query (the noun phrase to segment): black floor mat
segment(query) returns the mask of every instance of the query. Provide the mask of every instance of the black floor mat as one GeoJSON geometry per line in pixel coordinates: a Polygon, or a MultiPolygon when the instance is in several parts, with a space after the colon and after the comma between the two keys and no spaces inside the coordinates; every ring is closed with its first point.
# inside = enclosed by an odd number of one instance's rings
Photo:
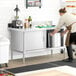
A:
{"type": "Polygon", "coordinates": [[[29,71],[36,70],[48,68],[55,67],[55,66],[50,63],[51,64],[47,63],[42,63],[44,64],[39,64],[27,66],[19,67],[10,69],[6,69],[9,71],[13,73],[15,73],[26,72],[29,71]]]}
{"type": "MultiPolygon", "coordinates": [[[[64,66],[64,65],[67,65],[68,66],[76,67],[76,59],[73,60],[73,62],[57,61],[56,62],[52,62],[52,64],[54,64],[59,66],[64,66]]],[[[51,63],[51,62],[50,63],[51,63]]]]}
{"type": "Polygon", "coordinates": [[[30,71],[42,69],[50,68],[54,67],[67,65],[68,66],[76,67],[76,60],[72,61],[74,62],[70,62],[58,61],[52,62],[39,64],[27,66],[19,67],[10,69],[6,69],[9,71],[13,73],[18,73],[30,71]]]}

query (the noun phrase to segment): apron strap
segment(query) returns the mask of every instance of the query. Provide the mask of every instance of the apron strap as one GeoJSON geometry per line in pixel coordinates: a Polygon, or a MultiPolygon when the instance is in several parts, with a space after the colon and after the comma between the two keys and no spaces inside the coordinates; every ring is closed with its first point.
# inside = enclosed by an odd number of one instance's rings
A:
{"type": "Polygon", "coordinates": [[[66,27],[68,31],[66,38],[65,45],[68,46],[70,45],[70,37],[72,26],[75,22],[76,23],[75,21],[74,23],[73,23],[68,26],[66,26],[66,27]]]}

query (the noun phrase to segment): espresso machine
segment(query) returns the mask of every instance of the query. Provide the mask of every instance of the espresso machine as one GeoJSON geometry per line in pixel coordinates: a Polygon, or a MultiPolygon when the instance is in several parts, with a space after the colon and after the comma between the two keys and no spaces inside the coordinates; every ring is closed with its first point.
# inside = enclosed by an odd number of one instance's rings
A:
{"type": "Polygon", "coordinates": [[[15,6],[17,7],[13,10],[17,13],[16,14],[14,21],[13,19],[11,24],[10,22],[8,25],[8,27],[17,28],[22,28],[22,22],[23,21],[19,20],[18,12],[21,10],[18,8],[18,5],[15,6]]]}

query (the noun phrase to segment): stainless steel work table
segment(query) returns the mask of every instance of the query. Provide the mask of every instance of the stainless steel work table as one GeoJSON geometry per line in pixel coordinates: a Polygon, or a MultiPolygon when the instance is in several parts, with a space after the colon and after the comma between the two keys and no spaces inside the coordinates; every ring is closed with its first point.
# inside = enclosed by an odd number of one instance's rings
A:
{"type": "MultiPolygon", "coordinates": [[[[54,30],[54,28],[34,28],[32,29],[32,28],[28,28],[28,29],[17,29],[17,28],[8,28],[9,31],[10,31],[10,35],[11,35],[11,42],[14,42],[12,41],[12,36],[13,36],[13,38],[15,38],[14,36],[16,30],[16,32],[21,32],[21,36],[22,36],[22,45],[20,46],[22,49],[21,50],[14,50],[16,51],[22,53],[23,56],[23,63],[25,63],[25,54],[26,54],[25,46],[26,46],[24,42],[25,41],[25,36],[24,36],[26,32],[31,32],[32,31],[32,32],[36,32],[36,31],[47,31],[47,35],[46,35],[48,39],[49,40],[49,36],[50,36],[48,32],[50,32],[54,30]],[[13,34],[12,31],[14,31],[13,34]],[[22,47],[21,46],[22,46],[22,47]],[[21,51],[22,50],[22,51],[21,51]]],[[[49,43],[47,43],[46,48],[42,48],[42,49],[47,49],[47,50],[50,49],[51,50],[51,54],[53,54],[53,51],[52,50],[54,50],[54,49],[60,49],[65,51],[65,47],[63,43],[64,39],[63,37],[61,37],[61,46],[60,47],[52,47],[52,46],[50,48],[49,43]]],[[[11,59],[13,59],[13,52],[12,49],[14,49],[14,48],[11,48],[11,59]]],[[[65,54],[64,54],[64,57],[65,57],[65,54]]],[[[17,40],[20,41],[20,40],[17,40]]],[[[47,41],[50,42],[50,41],[47,41]]],[[[52,37],[51,37],[52,38],[52,37]]],[[[12,43],[11,43],[12,44],[12,43]]]]}

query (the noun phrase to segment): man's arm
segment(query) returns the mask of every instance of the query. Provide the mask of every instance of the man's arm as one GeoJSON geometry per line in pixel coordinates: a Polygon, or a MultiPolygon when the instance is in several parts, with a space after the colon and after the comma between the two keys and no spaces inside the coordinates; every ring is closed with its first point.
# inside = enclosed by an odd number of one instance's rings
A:
{"type": "MultiPolygon", "coordinates": [[[[49,34],[52,36],[60,30],[55,29],[52,33],[49,34]]],[[[67,32],[68,32],[67,28],[63,33],[62,31],[62,36],[67,32]]]]}

